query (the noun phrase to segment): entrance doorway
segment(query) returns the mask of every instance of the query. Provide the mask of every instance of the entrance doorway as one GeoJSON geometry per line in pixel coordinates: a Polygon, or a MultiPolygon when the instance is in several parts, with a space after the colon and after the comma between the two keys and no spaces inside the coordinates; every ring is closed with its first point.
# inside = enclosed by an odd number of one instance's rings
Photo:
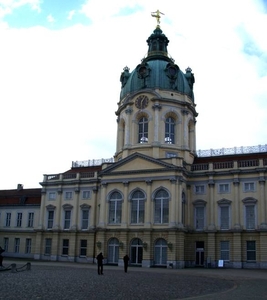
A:
{"type": "Polygon", "coordinates": [[[202,241],[197,241],[196,244],[196,258],[195,262],[196,266],[204,266],[204,242],[202,241]]]}

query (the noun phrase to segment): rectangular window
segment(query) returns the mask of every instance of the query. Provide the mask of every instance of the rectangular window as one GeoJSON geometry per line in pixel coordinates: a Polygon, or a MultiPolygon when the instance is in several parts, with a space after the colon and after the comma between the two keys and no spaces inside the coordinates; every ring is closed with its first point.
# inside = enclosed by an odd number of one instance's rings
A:
{"type": "Polygon", "coordinates": [[[6,227],[10,227],[11,219],[11,213],[6,213],[6,227]]]}
{"type": "Polygon", "coordinates": [[[69,239],[63,239],[62,256],[63,255],[68,255],[69,249],[69,239]]]}
{"type": "Polygon", "coordinates": [[[65,213],[64,222],[64,229],[70,229],[71,217],[71,211],[69,210],[65,210],[64,213],[65,213]]]}
{"type": "Polygon", "coordinates": [[[219,184],[219,193],[229,193],[230,191],[230,185],[228,184],[219,184]]]}
{"type": "Polygon", "coordinates": [[[45,241],[45,250],[44,254],[47,255],[51,255],[52,241],[52,239],[50,238],[46,238],[45,241]]]}
{"type": "Polygon", "coordinates": [[[204,229],[205,221],[205,209],[203,205],[203,207],[199,206],[201,207],[195,207],[195,226],[197,230],[202,230],[204,229]]]}
{"type": "Polygon", "coordinates": [[[20,243],[20,238],[15,238],[14,251],[15,253],[19,253],[20,243]]]}
{"type": "Polygon", "coordinates": [[[160,198],[162,199],[155,199],[155,211],[154,222],[157,224],[161,224],[170,222],[169,221],[169,200],[160,198]]]}
{"type": "Polygon", "coordinates": [[[82,199],[90,199],[91,195],[91,191],[83,191],[82,194],[82,199]]]}
{"type": "Polygon", "coordinates": [[[80,240],[80,256],[84,256],[83,257],[87,255],[87,240],[80,240]]]}
{"type": "Polygon", "coordinates": [[[220,259],[225,261],[229,261],[230,259],[230,248],[229,241],[221,241],[220,244],[220,259]]]}
{"type": "Polygon", "coordinates": [[[71,200],[72,198],[72,192],[70,191],[66,192],[65,193],[65,200],[71,200]]]}
{"type": "Polygon", "coordinates": [[[121,222],[122,204],[122,201],[120,200],[113,200],[109,202],[109,223],[116,224],[122,223],[121,222]]]}
{"type": "Polygon", "coordinates": [[[25,252],[26,254],[30,254],[31,252],[31,248],[32,240],[28,238],[26,240],[25,248],[25,252]]]}
{"type": "Polygon", "coordinates": [[[83,211],[82,209],[82,222],[81,226],[83,230],[88,229],[89,221],[89,211],[88,209],[84,209],[83,211]]]}
{"type": "Polygon", "coordinates": [[[245,206],[246,222],[246,229],[255,229],[255,205],[247,205],[245,206]]]}
{"type": "Polygon", "coordinates": [[[205,186],[203,185],[195,185],[195,193],[198,194],[204,194],[205,192],[205,186]]]}
{"type": "Polygon", "coordinates": [[[247,182],[245,183],[244,184],[244,192],[248,192],[255,191],[255,186],[254,182],[247,182]]]}
{"type": "Polygon", "coordinates": [[[221,206],[220,209],[220,229],[224,230],[228,230],[229,228],[229,206],[221,206]]]}
{"type": "Polygon", "coordinates": [[[54,213],[54,211],[48,211],[48,220],[47,227],[48,229],[52,229],[53,227],[54,213]]]}
{"type": "Polygon", "coordinates": [[[28,215],[28,227],[33,227],[34,217],[34,213],[32,212],[31,211],[28,215]]]}
{"type": "Polygon", "coordinates": [[[256,261],[256,242],[254,241],[247,241],[247,261],[256,261]]]}
{"type": "Polygon", "coordinates": [[[48,197],[49,200],[55,200],[56,198],[56,193],[54,192],[49,192],[48,197]]]}
{"type": "Polygon", "coordinates": [[[9,242],[9,238],[5,237],[4,240],[4,248],[5,252],[8,252],[9,242]]]}
{"type": "Polygon", "coordinates": [[[131,211],[131,223],[135,224],[140,223],[144,223],[144,200],[142,199],[134,199],[132,200],[131,211]]]}
{"type": "Polygon", "coordinates": [[[17,227],[21,227],[22,223],[22,213],[17,213],[17,227]]]}

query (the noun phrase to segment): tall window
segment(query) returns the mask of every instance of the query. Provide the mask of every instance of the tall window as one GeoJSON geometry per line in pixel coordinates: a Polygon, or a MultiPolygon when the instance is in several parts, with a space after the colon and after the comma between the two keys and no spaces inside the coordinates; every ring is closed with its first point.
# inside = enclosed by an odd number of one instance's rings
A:
{"type": "Polygon", "coordinates": [[[82,218],[81,223],[82,221],[81,228],[81,229],[86,230],[84,229],[88,229],[89,223],[89,209],[82,209],[82,218]]]}
{"type": "Polygon", "coordinates": [[[117,224],[121,223],[122,205],[122,197],[120,193],[118,192],[113,192],[110,197],[109,206],[109,223],[117,224]]]}
{"type": "Polygon", "coordinates": [[[20,243],[20,238],[15,238],[14,248],[14,252],[16,253],[19,253],[20,243]]]}
{"type": "Polygon", "coordinates": [[[196,230],[204,230],[205,224],[205,208],[206,202],[202,200],[198,200],[194,202],[195,210],[195,226],[196,230]]]}
{"type": "Polygon", "coordinates": [[[50,238],[46,238],[45,241],[45,253],[43,254],[47,255],[51,255],[52,241],[52,239],[50,238]]]}
{"type": "Polygon", "coordinates": [[[53,210],[49,210],[48,213],[48,220],[47,227],[48,229],[52,229],[53,228],[54,216],[54,212],[53,210]]]}
{"type": "Polygon", "coordinates": [[[32,212],[31,211],[28,215],[28,227],[33,227],[34,217],[34,213],[32,212]]]}
{"type": "Polygon", "coordinates": [[[69,239],[63,239],[62,250],[62,255],[68,255],[69,249],[69,239]]]}
{"type": "Polygon", "coordinates": [[[154,246],[155,260],[155,264],[158,265],[166,265],[167,263],[167,242],[163,239],[158,239],[155,244],[154,246]]]}
{"type": "Polygon", "coordinates": [[[228,206],[220,206],[220,229],[225,230],[229,229],[229,213],[230,207],[228,206]]]}
{"type": "Polygon", "coordinates": [[[70,229],[71,219],[71,210],[65,210],[64,213],[64,229],[70,229]]]}
{"type": "Polygon", "coordinates": [[[256,242],[254,241],[248,241],[246,242],[247,250],[247,261],[256,261],[256,242]]]}
{"type": "Polygon", "coordinates": [[[17,227],[21,227],[22,223],[22,213],[17,213],[17,227]]]}
{"type": "Polygon", "coordinates": [[[165,143],[172,144],[176,143],[175,142],[175,121],[172,117],[168,117],[165,122],[165,143]]]}
{"type": "Polygon", "coordinates": [[[6,213],[6,227],[10,227],[11,219],[11,213],[6,213]]]}
{"type": "Polygon", "coordinates": [[[148,119],[146,117],[143,117],[139,120],[138,127],[139,125],[138,138],[139,143],[147,143],[148,141],[148,119]]]}
{"type": "Polygon", "coordinates": [[[32,240],[28,238],[26,240],[25,248],[25,252],[26,254],[30,254],[31,252],[31,250],[32,240]]]}
{"type": "Polygon", "coordinates": [[[86,257],[87,253],[87,240],[80,240],[80,256],[82,257],[86,257]]]}
{"type": "Polygon", "coordinates": [[[135,191],[132,197],[131,202],[131,223],[144,223],[144,202],[145,196],[143,192],[139,191],[135,191]]]}
{"type": "Polygon", "coordinates": [[[222,260],[229,261],[230,259],[230,252],[229,241],[221,241],[220,244],[220,259],[222,260]]]}
{"type": "Polygon", "coordinates": [[[169,221],[169,197],[168,193],[164,190],[159,190],[155,195],[155,200],[154,198],[155,203],[154,208],[154,222],[157,224],[161,224],[170,222],[169,221]]]}
{"type": "Polygon", "coordinates": [[[5,252],[8,252],[9,242],[9,238],[5,237],[4,240],[4,248],[5,252]]]}
{"type": "Polygon", "coordinates": [[[255,205],[251,204],[253,205],[247,205],[245,206],[246,222],[246,229],[255,229],[255,205]]]}

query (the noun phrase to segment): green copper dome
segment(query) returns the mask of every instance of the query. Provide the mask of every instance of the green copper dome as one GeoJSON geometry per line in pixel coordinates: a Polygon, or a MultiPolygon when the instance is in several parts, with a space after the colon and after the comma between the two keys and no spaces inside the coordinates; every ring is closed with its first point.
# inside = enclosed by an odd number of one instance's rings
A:
{"type": "Polygon", "coordinates": [[[194,101],[193,87],[194,81],[194,76],[190,68],[186,68],[186,73],[183,73],[180,69],[169,56],[167,51],[168,39],[162,32],[162,31],[158,25],[157,27],[147,40],[148,46],[148,52],[147,57],[143,59],[139,65],[131,72],[128,67],[125,67],[121,75],[120,80],[122,85],[121,89],[120,100],[130,93],[145,89],[157,89],[172,90],[187,95],[194,101]]]}

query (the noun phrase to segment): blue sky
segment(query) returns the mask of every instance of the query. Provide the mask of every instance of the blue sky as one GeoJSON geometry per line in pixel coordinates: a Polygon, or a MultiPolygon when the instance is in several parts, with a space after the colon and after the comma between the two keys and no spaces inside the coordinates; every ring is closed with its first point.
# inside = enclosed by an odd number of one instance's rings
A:
{"type": "Polygon", "coordinates": [[[266,37],[267,19],[267,1],[253,0],[176,0],[173,7],[174,0],[112,0],[0,0],[0,83],[1,116],[0,120],[1,150],[1,174],[0,189],[16,188],[17,183],[23,183],[25,188],[38,187],[43,175],[63,172],[70,168],[72,161],[113,157],[116,150],[116,112],[120,91],[120,75],[126,64],[132,71],[147,53],[147,45],[146,41],[156,26],[156,19],[151,17],[151,12],[159,10],[165,14],[161,19],[161,28],[170,41],[168,47],[169,54],[174,58],[177,65],[184,71],[189,65],[193,70],[196,81],[194,86],[196,109],[199,114],[197,118],[197,148],[201,150],[267,144],[267,41],[266,37]]]}

